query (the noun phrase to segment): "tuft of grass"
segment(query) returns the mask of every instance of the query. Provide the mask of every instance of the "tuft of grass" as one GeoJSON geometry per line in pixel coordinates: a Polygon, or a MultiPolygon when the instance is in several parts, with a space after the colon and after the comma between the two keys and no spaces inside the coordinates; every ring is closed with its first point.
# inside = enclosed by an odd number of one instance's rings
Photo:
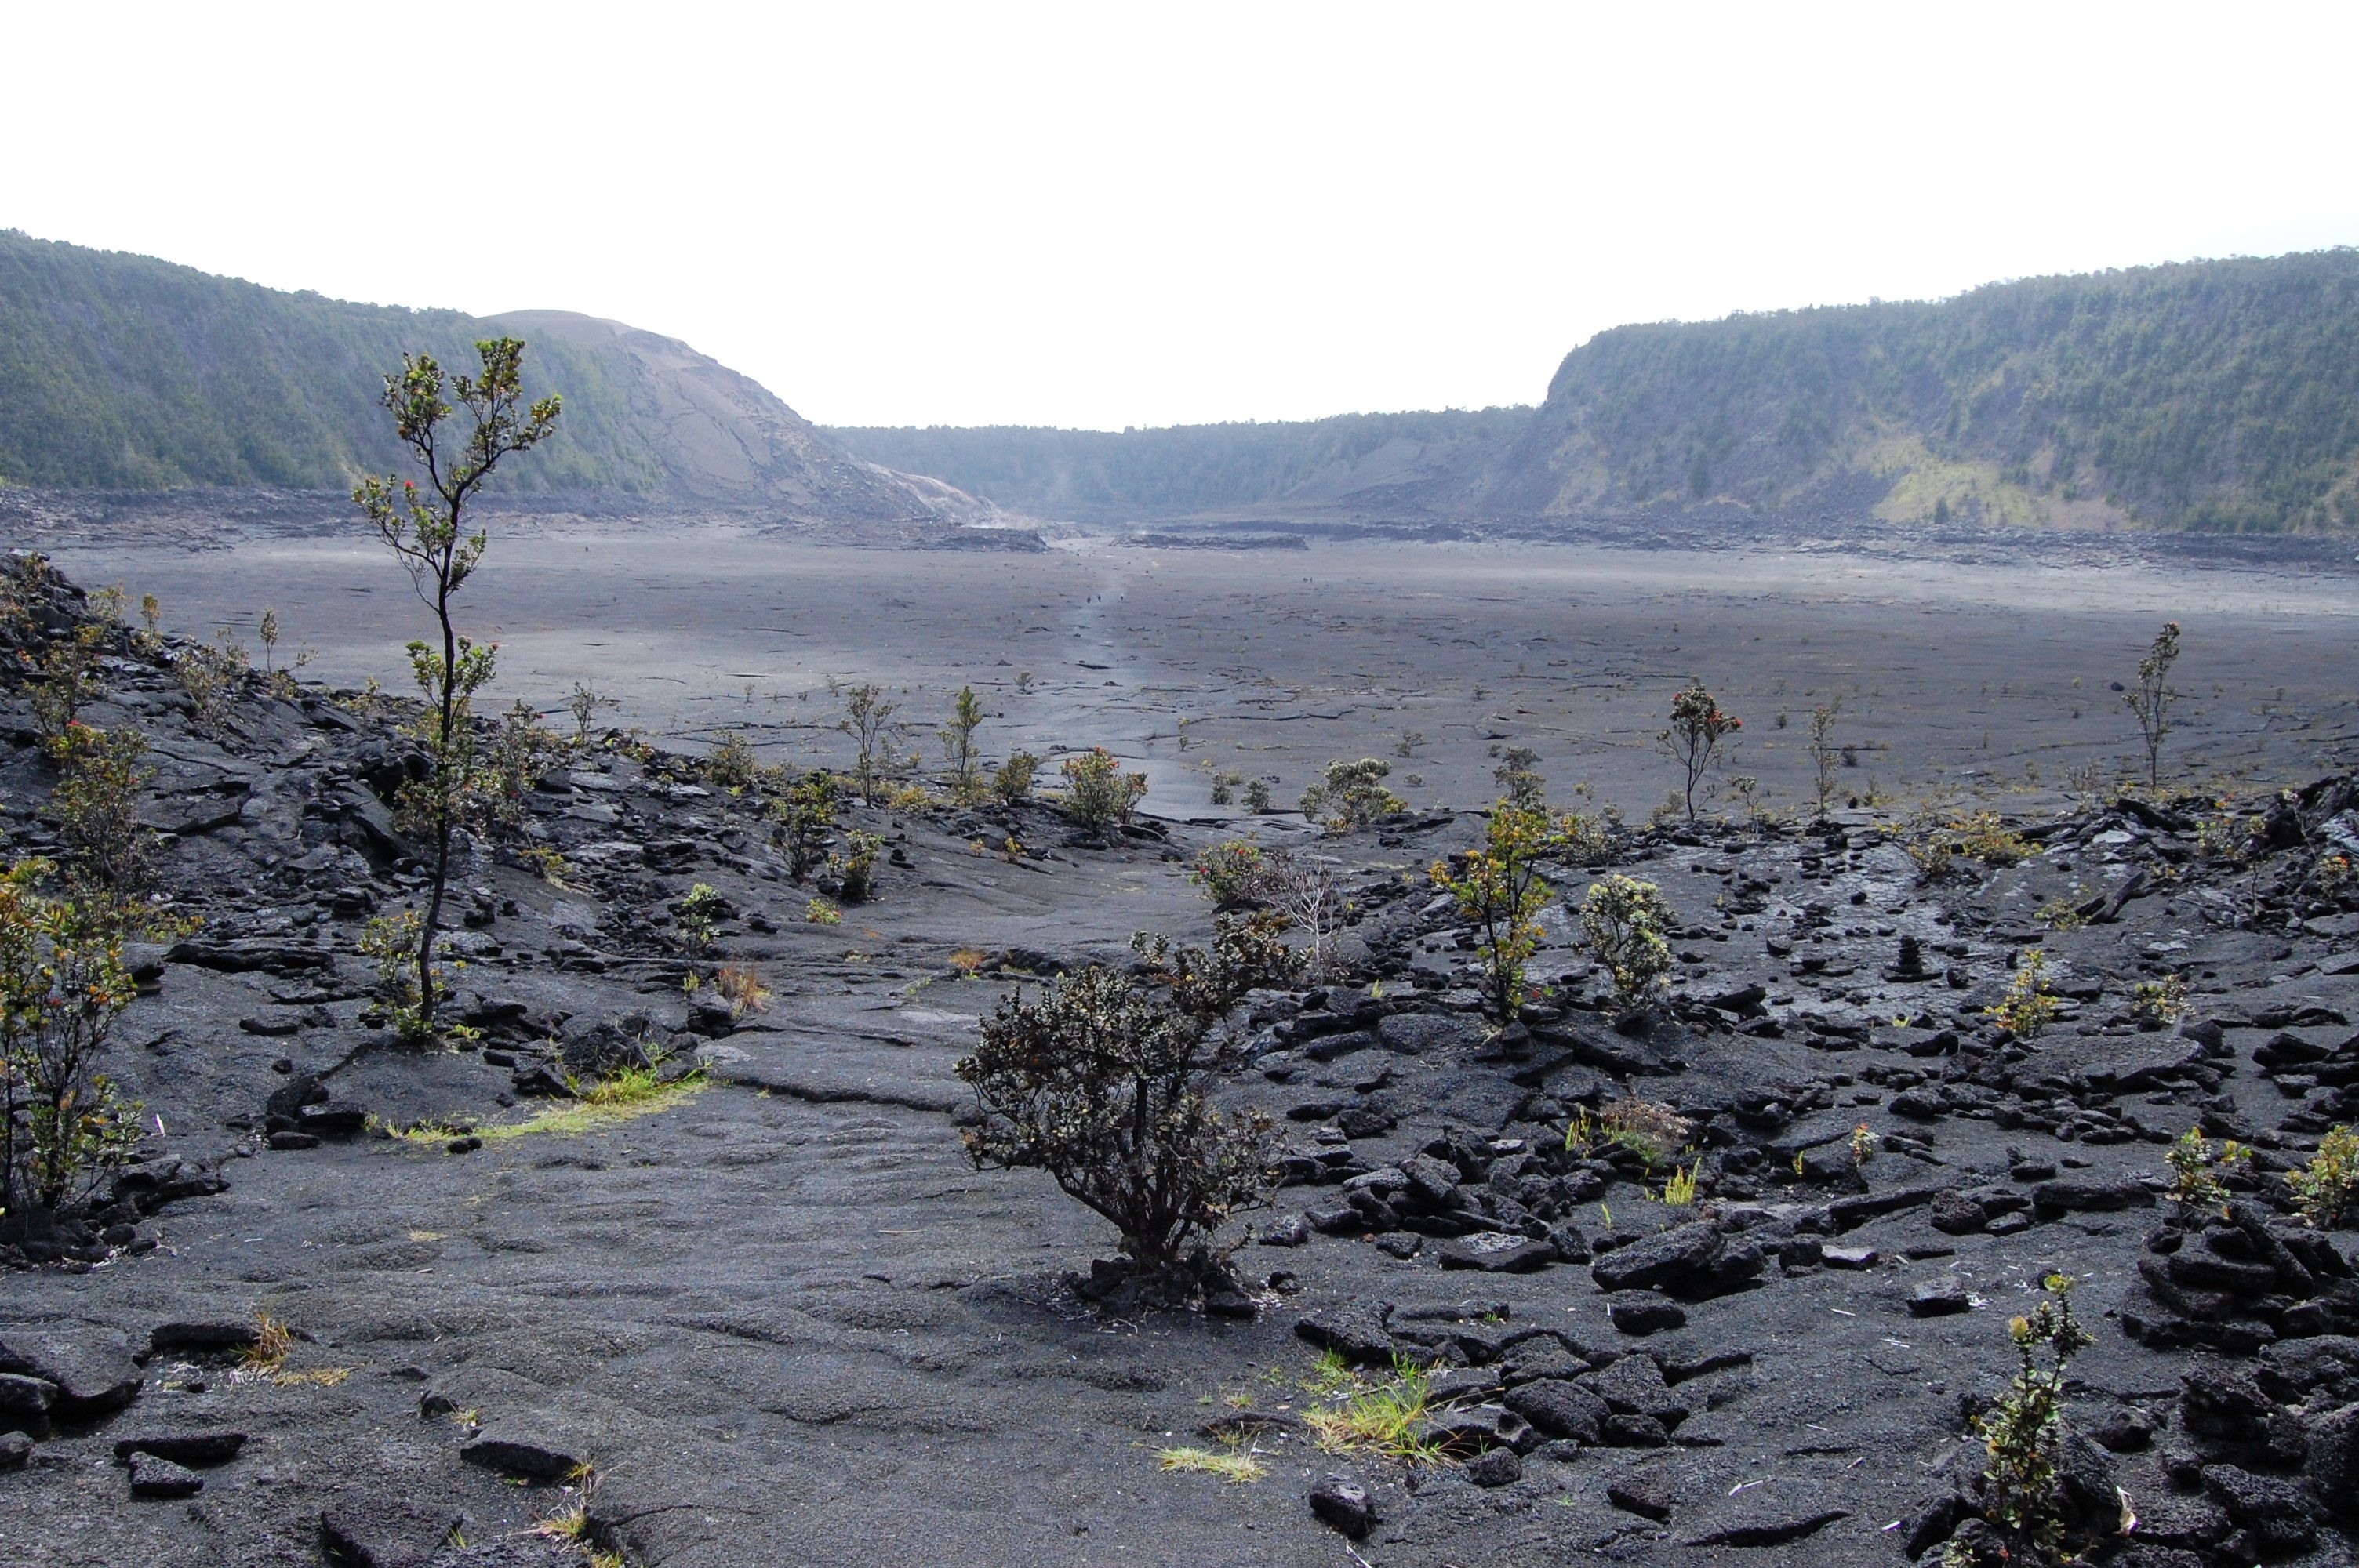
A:
{"type": "Polygon", "coordinates": [[[949,964],[962,976],[972,976],[984,967],[988,960],[988,955],[983,950],[973,948],[961,948],[950,954],[949,964]]]}
{"type": "Polygon", "coordinates": [[[749,965],[724,965],[719,968],[714,979],[716,988],[736,1016],[766,1011],[773,993],[749,965]]]}
{"type": "Polygon", "coordinates": [[[1672,1173],[1666,1183],[1662,1195],[1662,1200],[1667,1206],[1684,1206],[1694,1204],[1697,1193],[1696,1166],[1691,1165],[1684,1169],[1675,1166],[1672,1173]]]}
{"type": "Polygon", "coordinates": [[[330,1367],[294,1371],[279,1371],[271,1376],[271,1380],[276,1387],[288,1388],[301,1386],[335,1387],[347,1380],[351,1374],[350,1368],[330,1367]]]}
{"type": "Polygon", "coordinates": [[[257,1314],[257,1333],[255,1340],[242,1355],[242,1369],[255,1375],[276,1375],[283,1366],[294,1345],[293,1336],[285,1322],[265,1313],[257,1314]]]}
{"type": "Polygon", "coordinates": [[[1223,1452],[1194,1447],[1173,1447],[1158,1452],[1158,1469],[1165,1473],[1199,1473],[1215,1476],[1234,1486],[1259,1482],[1267,1476],[1267,1467],[1248,1453],[1234,1450],[1223,1452]]]}
{"type": "Polygon", "coordinates": [[[1330,1407],[1307,1412],[1304,1419],[1322,1447],[1332,1452],[1373,1451],[1393,1458],[1427,1464],[1446,1462],[1447,1456],[1439,1444],[1417,1433],[1428,1411],[1430,1380],[1426,1369],[1397,1357],[1391,1378],[1374,1384],[1353,1374],[1349,1389],[1330,1396],[1330,1407]]]}
{"type": "Polygon", "coordinates": [[[488,1145],[529,1135],[575,1136],[599,1130],[683,1104],[710,1086],[701,1069],[669,1084],[661,1082],[653,1069],[627,1069],[588,1088],[573,1103],[544,1107],[521,1121],[491,1123],[463,1130],[449,1126],[422,1124],[396,1133],[406,1141],[439,1147],[455,1136],[474,1136],[488,1145]]]}

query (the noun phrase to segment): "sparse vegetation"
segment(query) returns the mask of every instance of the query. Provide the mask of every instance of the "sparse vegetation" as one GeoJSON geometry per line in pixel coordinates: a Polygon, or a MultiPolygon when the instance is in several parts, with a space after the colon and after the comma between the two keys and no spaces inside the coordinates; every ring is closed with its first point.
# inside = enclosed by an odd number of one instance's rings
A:
{"type": "Polygon", "coordinates": [[[141,791],[150,773],[144,764],[147,743],[139,732],[126,727],[103,731],[77,722],[46,747],[60,775],[49,800],[63,842],[71,853],[69,874],[85,894],[102,900],[122,918],[152,885],[158,836],[136,816],[141,791]]]}
{"type": "Polygon", "coordinates": [[[573,685],[565,703],[566,711],[572,717],[576,725],[574,742],[577,749],[587,749],[590,741],[592,726],[600,711],[619,708],[617,699],[600,694],[592,685],[577,681],[573,685]]]}
{"type": "Polygon", "coordinates": [[[2156,980],[2136,982],[2131,989],[2131,1010],[2133,1016],[2141,1022],[2158,1027],[2180,1022],[2190,1011],[2189,989],[2184,978],[2170,974],[2156,980]]]}
{"type": "Polygon", "coordinates": [[[1421,1367],[1397,1357],[1389,1378],[1373,1382],[1344,1368],[1341,1384],[1324,1396],[1321,1406],[1306,1412],[1304,1420],[1323,1449],[1340,1453],[1368,1451],[1397,1460],[1431,1464],[1446,1458],[1439,1444],[1422,1433],[1430,1400],[1430,1375],[1421,1367]]]}
{"type": "Polygon", "coordinates": [[[1342,893],[1336,865],[1331,859],[1282,846],[1263,853],[1261,897],[1300,935],[1299,956],[1305,979],[1315,984],[1328,979],[1334,967],[1337,933],[1349,908],[1342,893]]]}
{"type": "Polygon", "coordinates": [[[887,697],[882,686],[865,682],[842,690],[842,712],[835,728],[852,738],[854,747],[853,784],[859,795],[873,802],[879,800],[896,763],[895,749],[900,730],[897,719],[900,705],[887,697]]]}
{"type": "Polygon", "coordinates": [[[1995,812],[1980,810],[1944,817],[1933,812],[1921,813],[1910,827],[1906,848],[1912,860],[1928,881],[1939,881],[1957,874],[1970,862],[1995,869],[2016,864],[2030,856],[2032,848],[1995,812]]]}
{"type": "Polygon", "coordinates": [[[709,750],[702,761],[702,770],[707,781],[732,793],[742,792],[755,785],[761,774],[761,765],[752,745],[741,730],[732,729],[709,750]]]}
{"type": "Polygon", "coordinates": [[[1843,761],[1843,748],[1832,739],[1842,710],[1842,698],[1839,695],[1812,708],[1807,752],[1812,764],[1815,817],[1822,822],[1828,817],[1830,802],[1836,793],[1837,771],[1843,761]]]}
{"type": "Polygon", "coordinates": [[[980,701],[971,686],[962,686],[954,698],[951,717],[942,727],[940,737],[953,800],[962,805],[974,803],[984,792],[975,736],[983,719],[980,701]]]}
{"type": "Polygon", "coordinates": [[[1006,806],[1013,806],[1021,804],[1031,796],[1041,759],[1027,751],[1018,750],[1008,756],[993,774],[990,789],[1006,806]]]}
{"type": "Polygon", "coordinates": [[[1495,781],[1504,793],[1504,798],[1514,809],[1527,813],[1544,813],[1547,809],[1546,780],[1537,770],[1539,753],[1527,748],[1515,747],[1506,751],[1494,774],[1495,781]]]}
{"type": "Polygon", "coordinates": [[[829,859],[826,869],[838,883],[837,898],[845,904],[864,903],[875,896],[874,867],[885,841],[879,834],[856,829],[847,833],[842,849],[829,859]]]}
{"type": "Polygon", "coordinates": [[[1212,1450],[1185,1446],[1162,1449],[1157,1454],[1159,1470],[1165,1473],[1200,1473],[1214,1476],[1234,1485],[1251,1484],[1267,1477],[1267,1466],[1241,1448],[1212,1450]]]}

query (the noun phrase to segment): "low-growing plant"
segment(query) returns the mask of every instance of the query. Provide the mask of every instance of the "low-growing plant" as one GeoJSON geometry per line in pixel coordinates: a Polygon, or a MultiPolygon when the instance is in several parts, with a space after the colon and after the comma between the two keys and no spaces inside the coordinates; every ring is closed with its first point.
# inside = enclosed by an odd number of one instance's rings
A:
{"type": "Polygon", "coordinates": [[[532,789],[558,753],[561,741],[540,727],[538,711],[519,698],[499,716],[484,750],[479,786],[468,801],[470,816],[480,824],[513,836],[527,818],[532,789]]]}
{"type": "Polygon", "coordinates": [[[1579,911],[1584,938],[1610,975],[1617,1002],[1626,1009],[1642,1005],[1653,997],[1672,968],[1672,957],[1665,933],[1676,924],[1671,910],[1656,885],[1614,872],[1593,882],[1579,911]]]}
{"type": "Polygon", "coordinates": [[[1943,1557],[1944,1568],[1979,1568],[2060,1563],[2066,1545],[2067,1520],[2059,1473],[2067,1369],[2077,1351],[2095,1342],[2072,1315],[2069,1295],[2074,1281],[2061,1274],[2050,1274],[2043,1282],[2048,1297],[2031,1314],[2013,1319],[2008,1328],[2018,1355],[2017,1372],[1990,1411],[1973,1422],[1986,1447],[1983,1517],[1995,1537],[1996,1554],[1984,1562],[1965,1543],[1954,1540],[1943,1557]]]}
{"type": "Polygon", "coordinates": [[[1239,1448],[1225,1448],[1218,1451],[1185,1446],[1162,1449],[1158,1454],[1158,1469],[1165,1473],[1200,1473],[1212,1475],[1234,1485],[1251,1484],[1267,1477],[1267,1468],[1261,1461],[1239,1448]]]}
{"type": "Polygon", "coordinates": [[[880,834],[854,829],[847,834],[842,850],[828,859],[828,871],[838,882],[838,902],[847,904],[864,903],[875,897],[875,866],[885,841],[880,834]]]}
{"type": "Polygon", "coordinates": [[[1306,789],[1299,803],[1303,816],[1323,823],[1333,832],[1347,832],[1369,825],[1380,817],[1407,809],[1406,803],[1381,783],[1391,772],[1390,763],[1376,758],[1329,762],[1320,780],[1306,789]]]}
{"type": "Polygon", "coordinates": [[[1354,1374],[1319,1408],[1305,1412],[1304,1420],[1321,1447],[1333,1452],[1370,1451],[1403,1461],[1432,1463],[1444,1457],[1440,1444],[1422,1432],[1430,1402],[1430,1375],[1425,1368],[1397,1356],[1390,1378],[1374,1383],[1354,1374]]]}
{"type": "Polygon", "coordinates": [[[1962,872],[1969,861],[1995,869],[2016,864],[2031,855],[2032,846],[1994,812],[1984,810],[1946,817],[1922,816],[1911,826],[1906,849],[1920,872],[1929,880],[1938,880],[1962,872]]]}
{"type": "Polygon", "coordinates": [[[432,1024],[421,1010],[416,957],[424,925],[423,916],[412,909],[374,917],[366,923],[359,946],[359,954],[369,961],[375,972],[374,992],[392,1031],[406,1044],[419,1044],[432,1036],[432,1024]]]}
{"type": "Polygon", "coordinates": [[[2047,983],[2045,953],[2039,949],[2028,949],[2020,956],[2004,1000],[1988,1010],[1995,1022],[2018,1038],[2032,1039],[2055,1020],[2059,1010],[2058,1000],[2047,983]]]}
{"type": "Polygon", "coordinates": [[[2306,1222],[2319,1229],[2332,1228],[2343,1223],[2359,1205],[2359,1134],[2347,1125],[2334,1125],[2321,1137],[2319,1148],[2306,1166],[2286,1173],[2287,1183],[2306,1222]]]}
{"type": "Polygon", "coordinates": [[[1010,754],[994,773],[991,782],[991,791],[1005,804],[1011,806],[1020,804],[1031,796],[1041,759],[1027,751],[1019,750],[1010,754]]]}
{"type": "Polygon", "coordinates": [[[2169,975],[2155,980],[2138,982],[2132,987],[2131,1011],[2140,1021],[2158,1025],[2168,1025],[2182,1020],[2190,1011],[2190,993],[2186,980],[2179,975],[2169,975]]]}
{"type": "Polygon", "coordinates": [[[601,694],[592,685],[576,681],[563,706],[577,724],[574,744],[578,748],[587,748],[592,726],[599,711],[616,708],[620,706],[616,699],[601,694]]]}
{"type": "Polygon", "coordinates": [[[2165,1153],[2165,1162],[2170,1173],[2170,1196],[2184,1208],[2225,1209],[2229,1194],[2219,1179],[2220,1173],[2249,1161],[2253,1151],[2230,1139],[2215,1149],[2205,1138],[2201,1125],[2191,1126],[2175,1141],[2165,1153]]]}
{"type": "Polygon", "coordinates": [[[246,651],[225,629],[215,644],[191,643],[178,650],[172,666],[176,680],[190,701],[193,724],[201,732],[218,736],[227,724],[233,697],[242,688],[250,666],[246,651]]]}
{"type": "Polygon", "coordinates": [[[572,868],[560,852],[548,846],[529,846],[518,851],[518,858],[539,880],[560,889],[568,888],[567,877],[571,874],[572,868]]]}
{"type": "Polygon", "coordinates": [[[977,1094],[978,1123],[962,1135],[976,1167],[1045,1170],[1064,1192],[1114,1225],[1148,1294],[1185,1300],[1201,1287],[1212,1265],[1201,1246],[1233,1213],[1267,1199],[1272,1124],[1256,1113],[1223,1113],[1210,1103],[1211,1075],[1222,1057],[1214,1032],[1249,989],[1290,979],[1298,966],[1280,938],[1280,917],[1265,914],[1216,917],[1214,940],[1205,948],[1174,946],[1167,938],[1135,935],[1136,972],[1094,965],[1059,978],[1033,1000],[1016,991],[983,1022],[981,1044],[955,1069],[977,1094]]]}
{"type": "Polygon", "coordinates": [[[1219,910],[1234,910],[1253,903],[1261,896],[1266,871],[1264,853],[1258,846],[1233,839],[1204,849],[1190,866],[1188,877],[1219,910]]]}
{"type": "Polygon", "coordinates": [[[1084,832],[1102,838],[1128,824],[1138,802],[1147,794],[1147,779],[1143,773],[1124,773],[1115,757],[1102,747],[1066,759],[1060,766],[1066,786],[1062,806],[1066,815],[1084,832]]]}
{"type": "Polygon", "coordinates": [[[696,881],[686,895],[673,905],[675,927],[682,952],[692,960],[701,958],[709,952],[720,922],[723,917],[728,904],[713,886],[696,881]]]}
{"type": "Polygon", "coordinates": [[[708,781],[732,793],[741,793],[756,784],[761,774],[761,765],[752,745],[742,730],[733,729],[710,749],[702,760],[702,773],[708,781]]]}
{"type": "Polygon", "coordinates": [[[1520,806],[1505,797],[1494,806],[1487,822],[1484,844],[1464,855],[1456,869],[1447,860],[1435,860],[1429,871],[1432,883],[1453,896],[1461,915],[1474,924],[1477,950],[1484,965],[1486,1010],[1502,1024],[1514,1022],[1525,1000],[1526,971],[1541,936],[1538,917],[1549,898],[1549,888],[1538,873],[1538,862],[1557,849],[1558,832],[1543,812],[1520,806]]]}
{"type": "Polygon", "coordinates": [[[113,1026],[136,992],[121,956],[119,921],[98,902],[43,891],[54,868],[49,861],[25,859],[0,874],[0,1216],[16,1217],[37,1207],[55,1212],[78,1206],[107,1173],[120,1165],[140,1139],[137,1108],[123,1104],[100,1065],[113,1026]]]}
{"type": "Polygon", "coordinates": [[[771,807],[774,839],[786,850],[789,878],[800,881],[823,864],[832,838],[836,810],[836,789],[833,778],[822,770],[811,770],[789,785],[771,807]]]}
{"type": "Polygon", "coordinates": [[[805,919],[808,923],[824,925],[840,925],[842,917],[840,911],[824,898],[814,897],[806,902],[805,919]]]}
{"type": "Polygon", "coordinates": [[[1272,795],[1270,784],[1265,779],[1256,778],[1248,781],[1245,787],[1244,802],[1248,812],[1256,815],[1266,815],[1272,810],[1272,795]]]}
{"type": "Polygon", "coordinates": [[[1697,1195],[1697,1171],[1701,1165],[1692,1165],[1683,1168],[1675,1166],[1671,1174],[1667,1180],[1660,1200],[1669,1206],[1686,1206],[1693,1204],[1697,1195]]]}
{"type": "Polygon", "coordinates": [[[1880,1141],[1868,1123],[1863,1122],[1855,1127],[1849,1139],[1848,1148],[1854,1166],[1863,1168],[1874,1158],[1880,1146],[1880,1141]]]}

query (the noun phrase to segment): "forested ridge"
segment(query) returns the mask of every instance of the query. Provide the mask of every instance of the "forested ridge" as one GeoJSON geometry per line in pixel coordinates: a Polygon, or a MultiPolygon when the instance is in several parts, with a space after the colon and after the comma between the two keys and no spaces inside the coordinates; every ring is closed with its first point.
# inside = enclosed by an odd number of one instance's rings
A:
{"type": "Polygon", "coordinates": [[[1865,473],[1893,481],[1886,515],[2049,520],[2096,508],[2161,526],[2260,531],[2359,524],[2359,251],[2341,249],[2273,258],[2191,263],[1989,285],[1951,299],[1741,315],[1709,323],[1628,326],[1602,333],[1564,358],[1542,407],[1484,486],[1491,503],[1558,512],[1719,499],[1774,509],[1838,475],[1865,473]]]}
{"type": "MultiPolygon", "coordinates": [[[[1614,328],[1567,353],[1539,406],[1098,432],[1016,427],[816,429],[757,385],[673,341],[582,318],[527,315],[527,391],[565,394],[560,433],[511,484],[546,490],[682,494],[863,515],[899,514],[929,503],[858,460],[932,477],[1022,513],[1088,520],[1308,514],[1466,518],[1614,514],[1729,505],[1946,524],[2117,524],[2257,532],[2359,527],[2359,251],[2346,249],[1996,283],[1946,300],[1823,308],[1614,328]]],[[[337,489],[397,460],[375,393],[403,351],[427,350],[457,368],[500,323],[450,312],[352,304],[0,231],[0,484],[131,490],[232,484],[337,489]]]]}
{"type": "MultiPolygon", "coordinates": [[[[929,474],[1007,507],[1050,516],[1173,515],[1324,500],[1382,487],[1393,492],[1430,490],[1436,475],[1454,476],[1525,429],[1532,411],[1525,406],[1385,414],[1353,414],[1300,422],[1238,422],[1104,432],[1032,427],[834,427],[829,432],[860,457],[894,468],[929,474]]],[[[1446,498],[1410,493],[1398,501],[1431,504],[1446,498]]]]}

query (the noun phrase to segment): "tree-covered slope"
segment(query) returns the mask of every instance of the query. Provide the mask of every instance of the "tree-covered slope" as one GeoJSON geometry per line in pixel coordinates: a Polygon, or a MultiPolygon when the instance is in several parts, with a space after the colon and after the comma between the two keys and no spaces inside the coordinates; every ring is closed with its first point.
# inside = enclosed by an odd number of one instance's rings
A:
{"type": "Polygon", "coordinates": [[[1229,423],[1107,432],[1033,427],[834,427],[828,432],[859,456],[891,468],[931,475],[1006,507],[1046,517],[1111,521],[1256,510],[1423,511],[1451,505],[1471,469],[1525,427],[1531,410],[1517,408],[1349,415],[1306,422],[1229,423]]]}
{"type": "Polygon", "coordinates": [[[1540,410],[1477,489],[1477,506],[1567,514],[1724,499],[1767,509],[1803,503],[1834,485],[1871,479],[1886,489],[1877,509],[1886,517],[2024,522],[2131,520],[2165,526],[2268,531],[2359,524],[2359,250],[2188,264],[1991,285],[1951,299],[1744,315],[1709,323],[1627,326],[1601,334],[1565,357],[1540,410]]]}
{"type": "Polygon", "coordinates": [[[450,311],[366,306],[274,290],[156,260],[37,240],[0,230],[0,481],[59,488],[164,489],[210,484],[338,488],[399,463],[376,393],[405,351],[430,352],[454,372],[474,364],[473,341],[506,331],[527,339],[527,392],[561,392],[566,405],[557,438],[500,479],[503,485],[551,491],[604,491],[780,508],[819,517],[890,518],[928,515],[940,493],[853,459],[761,386],[672,339],[566,312],[527,312],[485,320],[450,311]]]}

